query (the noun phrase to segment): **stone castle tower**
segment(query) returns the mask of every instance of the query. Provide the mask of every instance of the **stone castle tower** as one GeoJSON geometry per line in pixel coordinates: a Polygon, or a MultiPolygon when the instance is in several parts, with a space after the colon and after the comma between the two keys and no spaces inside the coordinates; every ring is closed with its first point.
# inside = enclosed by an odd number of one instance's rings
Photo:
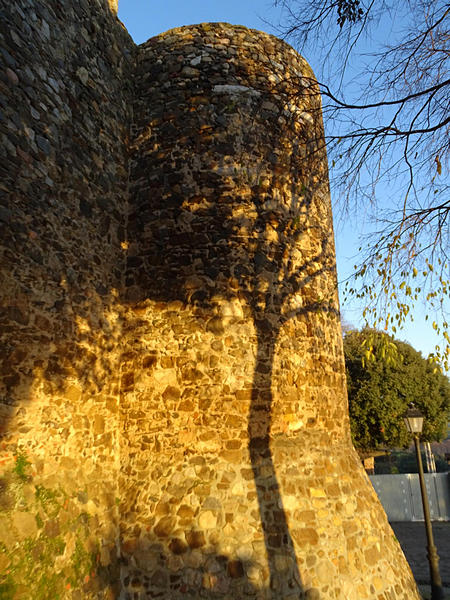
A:
{"type": "Polygon", "coordinates": [[[3,244],[2,333],[5,360],[1,369],[3,446],[0,527],[2,584],[36,597],[45,592],[61,598],[304,598],[325,600],[418,599],[412,575],[350,441],[337,299],[333,235],[319,92],[310,67],[291,47],[267,34],[218,22],[174,29],[136,48],[103,0],[83,0],[63,9],[61,3],[20,0],[9,7],[3,44],[2,98],[6,98],[1,142],[5,168],[0,222],[3,244]],[[32,45],[22,43],[24,22],[32,45]]]}

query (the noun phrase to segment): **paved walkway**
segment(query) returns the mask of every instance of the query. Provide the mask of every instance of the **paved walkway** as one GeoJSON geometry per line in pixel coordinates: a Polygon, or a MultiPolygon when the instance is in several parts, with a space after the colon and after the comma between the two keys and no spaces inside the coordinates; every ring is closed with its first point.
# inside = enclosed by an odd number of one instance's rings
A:
{"type": "MultiPolygon", "coordinates": [[[[429,592],[429,566],[426,547],[427,543],[425,527],[424,522],[392,522],[391,526],[402,547],[404,553],[411,567],[414,576],[425,598],[430,597],[429,592]]],[[[440,560],[439,564],[441,577],[446,594],[446,598],[450,598],[450,522],[435,521],[432,523],[434,540],[440,560]]]]}

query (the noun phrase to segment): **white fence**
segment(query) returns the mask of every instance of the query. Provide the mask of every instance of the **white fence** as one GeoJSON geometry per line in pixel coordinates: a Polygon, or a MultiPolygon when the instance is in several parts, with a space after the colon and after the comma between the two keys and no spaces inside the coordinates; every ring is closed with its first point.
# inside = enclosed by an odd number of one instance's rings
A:
{"type": "MultiPolygon", "coordinates": [[[[397,474],[393,475],[374,475],[369,477],[390,521],[424,521],[419,479],[418,474],[397,474]]],[[[430,506],[431,520],[450,521],[450,473],[425,473],[425,482],[430,506]]]]}

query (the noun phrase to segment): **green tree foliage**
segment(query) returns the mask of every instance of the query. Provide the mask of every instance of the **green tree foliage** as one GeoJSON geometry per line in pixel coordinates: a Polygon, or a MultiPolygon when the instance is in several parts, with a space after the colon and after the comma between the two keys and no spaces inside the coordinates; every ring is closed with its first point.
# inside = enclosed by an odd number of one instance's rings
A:
{"type": "Polygon", "coordinates": [[[426,441],[440,440],[445,436],[450,408],[450,383],[447,377],[440,372],[432,361],[426,359],[409,344],[395,340],[382,332],[364,330],[348,332],[344,338],[344,345],[352,438],[355,446],[359,450],[369,451],[384,448],[405,447],[412,441],[403,423],[403,416],[411,401],[423,412],[425,418],[422,439],[426,441]],[[369,340],[372,348],[366,348],[369,340]]]}

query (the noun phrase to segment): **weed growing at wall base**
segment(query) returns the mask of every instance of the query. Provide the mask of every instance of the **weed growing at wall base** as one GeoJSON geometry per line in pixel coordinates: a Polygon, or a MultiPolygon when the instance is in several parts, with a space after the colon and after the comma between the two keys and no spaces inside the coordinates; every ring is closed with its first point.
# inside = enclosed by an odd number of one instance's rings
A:
{"type": "Polygon", "coordinates": [[[63,600],[75,590],[80,589],[96,575],[96,569],[99,559],[98,543],[94,543],[90,537],[89,524],[91,517],[87,512],[80,512],[76,502],[79,491],[70,495],[60,488],[52,489],[41,484],[35,484],[29,472],[31,464],[24,452],[18,452],[14,466],[2,475],[2,499],[0,511],[0,528],[3,534],[6,529],[13,531],[13,539],[6,535],[0,543],[0,600],[13,600],[29,598],[36,600],[63,600]]]}
{"type": "Polygon", "coordinates": [[[25,453],[19,450],[15,457],[15,465],[12,471],[18,476],[21,481],[26,481],[28,477],[27,472],[26,472],[31,463],[29,462],[25,453]]]}

